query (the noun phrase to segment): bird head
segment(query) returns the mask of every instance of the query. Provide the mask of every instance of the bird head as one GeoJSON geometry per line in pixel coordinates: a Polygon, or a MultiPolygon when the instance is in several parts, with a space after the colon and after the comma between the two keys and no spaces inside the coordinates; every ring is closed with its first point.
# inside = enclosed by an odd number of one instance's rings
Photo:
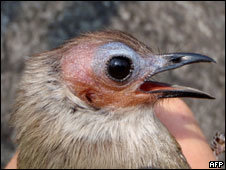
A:
{"type": "Polygon", "coordinates": [[[156,54],[147,46],[133,37],[125,33],[118,31],[105,31],[86,34],[72,41],[68,42],[68,50],[65,50],[61,61],[62,73],[63,79],[70,88],[71,92],[84,101],[95,108],[112,107],[122,108],[147,103],[152,104],[160,98],[185,97],[205,98],[214,99],[211,95],[192,88],[153,81],[151,80],[152,76],[161,72],[177,68],[187,64],[202,62],[216,62],[212,59],[204,55],[192,53],[178,53],[156,54]]]}

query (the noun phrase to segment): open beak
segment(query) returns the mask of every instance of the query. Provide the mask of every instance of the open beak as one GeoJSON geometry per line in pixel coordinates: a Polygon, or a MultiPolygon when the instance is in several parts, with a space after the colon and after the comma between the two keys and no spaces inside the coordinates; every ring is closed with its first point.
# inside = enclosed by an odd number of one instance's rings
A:
{"type": "Polygon", "coordinates": [[[139,91],[144,92],[142,93],[156,94],[158,98],[164,98],[185,97],[204,98],[209,99],[215,99],[215,98],[208,94],[199,90],[193,88],[174,85],[154,81],[150,80],[151,77],[156,74],[165,71],[177,68],[187,64],[195,63],[200,62],[214,62],[216,63],[213,59],[207,56],[199,54],[191,53],[170,53],[168,54],[155,55],[151,57],[151,61],[147,62],[146,61],[147,65],[151,65],[152,69],[150,74],[146,77],[144,82],[139,86],[139,91]],[[154,65],[154,70],[153,68],[154,65]]]}

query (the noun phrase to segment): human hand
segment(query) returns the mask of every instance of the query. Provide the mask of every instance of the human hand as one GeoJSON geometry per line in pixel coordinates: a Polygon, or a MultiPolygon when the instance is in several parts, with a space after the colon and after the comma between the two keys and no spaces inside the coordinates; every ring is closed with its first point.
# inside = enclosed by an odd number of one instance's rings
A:
{"type": "Polygon", "coordinates": [[[204,169],[209,168],[209,161],[217,161],[208,143],[205,138],[205,137],[198,124],[192,112],[186,104],[180,99],[174,98],[176,99],[166,99],[157,104],[155,108],[156,110],[156,115],[160,120],[168,129],[175,138],[180,145],[182,149],[183,153],[192,169],[197,169],[201,168],[204,169]]]}

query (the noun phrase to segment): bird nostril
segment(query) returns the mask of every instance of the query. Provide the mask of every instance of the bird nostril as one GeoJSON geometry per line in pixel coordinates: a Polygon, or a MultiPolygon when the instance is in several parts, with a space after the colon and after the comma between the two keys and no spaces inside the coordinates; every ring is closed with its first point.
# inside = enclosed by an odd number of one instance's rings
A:
{"type": "Polygon", "coordinates": [[[170,61],[174,63],[179,63],[183,60],[183,56],[175,58],[174,58],[170,61]]]}

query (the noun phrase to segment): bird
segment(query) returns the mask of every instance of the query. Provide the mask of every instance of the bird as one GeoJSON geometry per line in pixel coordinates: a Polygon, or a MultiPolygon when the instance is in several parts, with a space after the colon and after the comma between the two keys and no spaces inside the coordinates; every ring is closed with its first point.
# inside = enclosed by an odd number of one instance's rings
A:
{"type": "Polygon", "coordinates": [[[151,78],[157,74],[169,70],[175,69],[188,64],[200,62],[216,62],[211,58],[203,54],[178,52],[174,53],[157,54],[149,47],[129,34],[118,30],[104,30],[85,33],[66,42],[57,48],[37,54],[27,58],[23,75],[20,83],[14,108],[10,120],[16,129],[19,154],[17,166],[21,169],[30,168],[83,168],[87,169],[106,168],[180,168],[190,169],[190,166],[182,152],[180,146],[172,135],[156,116],[153,107],[158,101],[170,98],[187,97],[213,99],[214,97],[197,89],[155,81],[151,78]]]}

